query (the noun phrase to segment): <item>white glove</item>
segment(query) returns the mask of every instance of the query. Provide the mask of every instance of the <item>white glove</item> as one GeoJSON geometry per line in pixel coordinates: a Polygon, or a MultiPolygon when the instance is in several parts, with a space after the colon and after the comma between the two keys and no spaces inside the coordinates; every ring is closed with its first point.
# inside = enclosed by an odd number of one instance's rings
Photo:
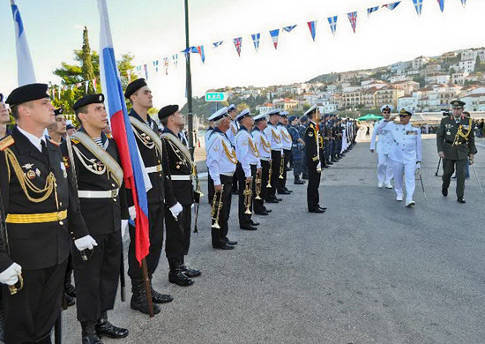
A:
{"type": "Polygon", "coordinates": [[[0,283],[1,283],[9,285],[13,285],[18,282],[18,275],[20,275],[22,271],[22,270],[21,266],[16,263],[12,263],[9,267],[0,273],[0,283]]]}
{"type": "Polygon", "coordinates": [[[131,220],[134,221],[136,217],[136,211],[135,206],[130,206],[128,210],[129,210],[129,215],[131,220]]]}
{"type": "Polygon", "coordinates": [[[183,209],[182,205],[178,202],[176,204],[169,208],[169,209],[174,217],[177,218],[180,213],[181,213],[183,209]]]}
{"type": "Polygon", "coordinates": [[[317,170],[321,170],[321,163],[319,162],[316,167],[317,170]]]}
{"type": "Polygon", "coordinates": [[[419,170],[421,169],[421,164],[419,161],[416,165],[416,169],[419,170]]]}
{"type": "Polygon", "coordinates": [[[128,220],[123,220],[122,218],[121,223],[121,228],[122,238],[124,238],[126,234],[128,226],[128,220]]]}
{"type": "Polygon", "coordinates": [[[86,249],[92,250],[94,247],[98,245],[96,241],[89,235],[87,235],[83,237],[75,240],[74,243],[77,248],[79,251],[83,251],[86,249]]]}

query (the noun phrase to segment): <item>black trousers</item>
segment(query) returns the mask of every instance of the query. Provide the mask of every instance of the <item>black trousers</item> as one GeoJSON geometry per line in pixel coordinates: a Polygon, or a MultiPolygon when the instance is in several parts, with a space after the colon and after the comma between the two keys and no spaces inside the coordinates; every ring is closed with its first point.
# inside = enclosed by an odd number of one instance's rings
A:
{"type": "MultiPolygon", "coordinates": [[[[148,205],[149,214],[148,218],[149,224],[149,232],[150,246],[149,253],[146,258],[147,267],[149,278],[152,276],[158,265],[161,253],[163,240],[163,229],[164,209],[164,205],[160,203],[148,205]]],[[[128,274],[132,280],[139,280],[143,279],[143,274],[141,266],[136,259],[135,252],[135,227],[129,225],[130,237],[130,244],[128,254],[128,263],[129,265],[128,274]]]]}
{"type": "Polygon", "coordinates": [[[33,270],[22,270],[24,285],[23,289],[14,295],[10,295],[7,285],[2,285],[2,298],[5,316],[5,344],[33,343],[50,338],[50,333],[60,313],[64,286],[64,280],[67,264],[67,260],[60,264],[43,269],[33,270]]]}
{"type": "Polygon", "coordinates": [[[286,150],[285,148],[284,153],[284,163],[283,178],[281,181],[281,185],[282,189],[284,189],[286,188],[287,176],[287,170],[291,157],[291,150],[286,150]]]}
{"type": "MultiPolygon", "coordinates": [[[[232,183],[233,177],[221,175],[220,177],[221,181],[221,185],[223,186],[222,199],[223,204],[220,213],[218,222],[221,228],[219,229],[211,229],[212,245],[217,246],[225,243],[226,238],[228,233],[228,221],[230,213],[232,193],[232,183]]],[[[217,213],[217,204],[219,200],[217,198],[216,209],[217,213]]]]}
{"type": "Polygon", "coordinates": [[[271,153],[272,158],[271,167],[272,171],[271,180],[271,188],[268,188],[267,193],[267,199],[271,199],[276,198],[276,191],[280,184],[280,179],[279,179],[281,163],[281,152],[279,151],[272,150],[271,153]]]}
{"type": "MultiPolygon", "coordinates": [[[[269,174],[270,162],[265,160],[261,160],[261,170],[262,168],[261,177],[261,190],[260,194],[261,200],[254,200],[254,210],[257,212],[261,212],[265,210],[264,204],[264,200],[266,199],[268,187],[267,186],[269,174]]],[[[256,193],[253,195],[256,196],[256,193]]]]}
{"type": "Polygon", "coordinates": [[[214,184],[213,180],[208,172],[208,201],[211,206],[214,194],[214,184]]]}
{"type": "Polygon", "coordinates": [[[92,235],[98,244],[93,250],[87,262],[82,260],[78,250],[73,250],[72,258],[73,256],[74,277],[76,286],[77,308],[77,319],[80,321],[96,322],[100,317],[102,312],[113,309],[118,286],[122,253],[122,247],[121,232],[117,231],[109,234],[97,235],[92,235]]]}
{"type": "Polygon", "coordinates": [[[70,254],[68,260],[65,277],[65,285],[71,284],[72,282],[73,265],[72,258],[72,254],[70,254]]]}
{"type": "Polygon", "coordinates": [[[443,174],[442,179],[443,183],[443,187],[448,188],[450,184],[450,180],[455,170],[456,165],[456,192],[457,198],[463,198],[464,196],[465,186],[467,159],[457,160],[453,160],[445,158],[443,160],[443,174]]]}
{"type": "MultiPolygon", "coordinates": [[[[244,191],[246,187],[246,178],[244,172],[240,163],[237,163],[236,174],[240,188],[239,187],[238,212],[239,222],[240,226],[247,226],[251,224],[251,219],[252,215],[248,214],[245,214],[246,209],[246,205],[245,200],[244,191]]],[[[252,195],[250,202],[250,207],[251,213],[253,208],[252,202],[255,190],[254,189],[254,180],[256,173],[256,165],[250,165],[251,173],[253,180],[250,186],[252,191],[252,195]]]]}
{"type": "Polygon", "coordinates": [[[320,183],[321,176],[321,172],[317,172],[315,165],[312,161],[308,166],[308,176],[309,176],[307,188],[307,202],[309,211],[315,210],[319,205],[319,191],[318,191],[320,183]]]}
{"type": "Polygon", "coordinates": [[[165,213],[166,241],[165,251],[168,259],[181,257],[188,254],[190,245],[191,227],[191,205],[184,205],[182,211],[178,216],[178,222],[173,216],[169,209],[166,206],[165,213]]]}

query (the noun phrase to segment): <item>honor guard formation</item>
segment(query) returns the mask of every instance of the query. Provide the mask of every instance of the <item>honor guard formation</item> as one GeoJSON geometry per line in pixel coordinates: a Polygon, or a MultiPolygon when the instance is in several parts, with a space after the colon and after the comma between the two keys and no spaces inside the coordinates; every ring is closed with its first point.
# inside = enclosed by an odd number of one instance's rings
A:
{"type": "MultiPolygon", "coordinates": [[[[122,338],[129,336],[129,330],[110,323],[108,312],[114,309],[118,286],[125,299],[124,233],[130,240],[127,255],[127,270],[131,283],[130,308],[152,316],[161,312],[161,305],[172,301],[173,297],[158,291],[152,280],[160,261],[164,243],[169,272],[167,281],[179,286],[191,286],[202,273],[184,262],[190,248],[192,223],[196,232],[201,194],[197,169],[184,134],[185,119],[177,105],[164,106],[158,113],[159,124],[147,113],[153,105],[152,92],[144,79],[137,79],[126,86],[125,97],[132,107],[128,115],[146,177],[150,247],[148,255],[141,265],[137,256],[136,200],[125,181],[121,159],[115,140],[111,138],[104,94],[90,94],[78,99],[74,106],[78,128],[67,122],[61,109],[53,109],[45,84],[29,84],[13,90],[6,100],[0,95],[0,189],[1,193],[0,280],[2,284],[3,335],[6,343],[51,343],[51,334],[60,327],[61,310],[75,304],[80,325],[80,339],[83,344],[100,344],[103,337],[122,338]],[[16,124],[9,130],[10,114],[16,124]]],[[[208,196],[211,212],[206,224],[211,227],[212,247],[217,250],[233,250],[238,243],[230,237],[229,222],[233,193],[238,195],[238,221],[241,230],[256,231],[259,225],[255,216],[271,216],[270,203],[276,207],[293,193],[288,187],[288,172],[293,171],[295,185],[307,184],[307,212],[321,214],[327,211],[319,194],[322,172],[340,160],[355,145],[358,128],[356,121],[331,114],[321,115],[317,106],[312,106],[299,118],[277,109],[253,116],[248,108],[237,111],[235,104],[219,109],[208,118],[210,125],[205,135],[206,162],[208,173],[208,196]]],[[[376,124],[370,147],[371,152],[377,151],[377,184],[379,188],[395,189],[397,202],[405,200],[406,207],[413,207],[416,175],[419,181],[422,156],[420,130],[409,123],[413,113],[402,108],[398,115],[391,115],[392,106],[385,105],[380,109],[384,118],[376,124]]],[[[442,194],[447,197],[452,173],[456,171],[458,202],[464,203],[465,172],[477,153],[471,119],[463,112],[463,101],[453,101],[453,114],[442,119],[437,136],[437,148],[444,167],[442,194]]]]}

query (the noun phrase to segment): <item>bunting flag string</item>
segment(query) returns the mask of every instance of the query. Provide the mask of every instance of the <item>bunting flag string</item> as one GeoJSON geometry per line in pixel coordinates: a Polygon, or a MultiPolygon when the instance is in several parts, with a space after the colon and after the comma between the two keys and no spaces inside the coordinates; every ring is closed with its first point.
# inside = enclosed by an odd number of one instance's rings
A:
{"type": "Polygon", "coordinates": [[[216,48],[222,45],[223,43],[223,41],[216,41],[218,42],[213,42],[213,47],[216,48]]]}
{"type": "Polygon", "coordinates": [[[163,60],[164,71],[165,75],[168,75],[169,60],[168,57],[164,57],[163,60]]]}
{"type": "Polygon", "coordinates": [[[316,31],[316,22],[314,21],[311,21],[307,22],[311,35],[313,41],[315,41],[316,31]]]}
{"type": "Polygon", "coordinates": [[[332,17],[328,17],[328,20],[332,34],[335,35],[336,31],[337,25],[338,16],[334,16],[332,17]]]}
{"type": "Polygon", "coordinates": [[[378,11],[380,7],[378,6],[373,6],[375,7],[371,7],[367,9],[367,13],[369,17],[371,13],[378,11]]]}
{"type": "Polygon", "coordinates": [[[413,3],[416,11],[419,16],[420,16],[422,12],[423,0],[413,0],[413,3]]]}
{"type": "Polygon", "coordinates": [[[294,29],[295,29],[297,25],[295,24],[296,25],[292,25],[283,27],[283,30],[289,33],[290,32],[294,29]]]}
{"type": "Polygon", "coordinates": [[[446,0],[437,0],[438,3],[440,7],[441,12],[444,12],[444,1],[446,0]]]}
{"type": "Polygon", "coordinates": [[[242,37],[237,37],[239,38],[234,38],[233,41],[237,52],[239,57],[240,57],[241,51],[242,41],[242,37]]]}
{"type": "Polygon", "coordinates": [[[260,38],[261,34],[259,33],[254,33],[256,34],[251,34],[251,35],[256,52],[257,51],[258,51],[260,43],[260,38]]]}
{"type": "Polygon", "coordinates": [[[275,29],[270,31],[270,35],[272,39],[275,50],[276,50],[278,45],[279,29],[275,29]]]}
{"type": "Polygon", "coordinates": [[[392,11],[393,10],[402,2],[400,1],[398,1],[396,2],[382,5],[382,7],[385,7],[392,11]]]}
{"type": "Polygon", "coordinates": [[[349,21],[352,27],[354,33],[356,33],[357,15],[357,11],[347,13],[349,21]]]}

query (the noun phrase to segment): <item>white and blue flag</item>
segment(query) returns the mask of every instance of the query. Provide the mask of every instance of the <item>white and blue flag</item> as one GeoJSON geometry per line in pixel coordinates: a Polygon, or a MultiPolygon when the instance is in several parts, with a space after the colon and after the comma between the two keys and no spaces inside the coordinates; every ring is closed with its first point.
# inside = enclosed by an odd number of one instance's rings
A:
{"type": "Polygon", "coordinates": [[[10,0],[14,23],[15,27],[16,39],[17,65],[18,71],[18,85],[20,86],[28,84],[35,83],[36,81],[32,60],[26,37],[25,31],[21,16],[18,7],[15,3],[14,0],[10,0]]]}

